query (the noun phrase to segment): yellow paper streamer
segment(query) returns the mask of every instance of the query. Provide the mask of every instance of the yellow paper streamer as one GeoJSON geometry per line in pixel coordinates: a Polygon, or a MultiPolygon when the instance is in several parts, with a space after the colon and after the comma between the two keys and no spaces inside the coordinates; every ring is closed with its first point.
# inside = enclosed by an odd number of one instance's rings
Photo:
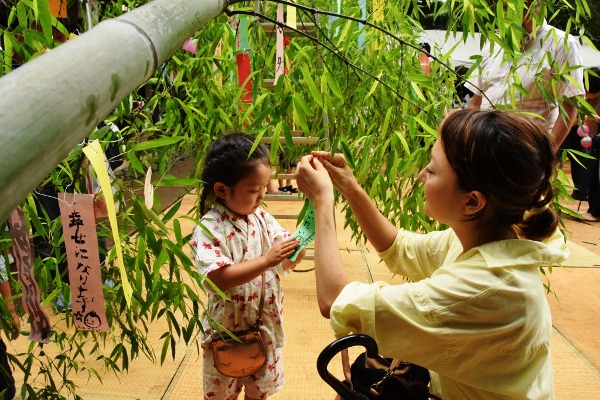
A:
{"type": "Polygon", "coordinates": [[[132,294],[132,288],[127,278],[123,260],[121,243],[118,232],[118,228],[115,209],[115,204],[112,191],[112,188],[105,162],[104,153],[98,141],[94,140],[91,144],[83,148],[83,153],[87,156],[95,171],[107,204],[108,215],[115,246],[117,258],[117,262],[120,272],[124,294],[127,304],[130,305],[132,294]]]}
{"type": "MultiPolygon", "coordinates": [[[[382,0],[373,0],[373,19],[375,22],[379,21],[383,21],[384,17],[385,6],[385,2],[382,0]]],[[[380,32],[373,44],[373,49],[376,51],[382,49],[382,38],[380,32]]]]}
{"type": "MultiPolygon", "coordinates": [[[[297,12],[296,7],[288,5],[286,6],[287,10],[287,14],[286,25],[291,27],[295,29],[297,26],[297,12]]],[[[295,3],[296,1],[295,0],[291,0],[291,2],[295,3]]]]}
{"type": "Polygon", "coordinates": [[[382,21],[384,18],[385,4],[383,0],[373,0],[373,20],[376,21],[382,21]]]}

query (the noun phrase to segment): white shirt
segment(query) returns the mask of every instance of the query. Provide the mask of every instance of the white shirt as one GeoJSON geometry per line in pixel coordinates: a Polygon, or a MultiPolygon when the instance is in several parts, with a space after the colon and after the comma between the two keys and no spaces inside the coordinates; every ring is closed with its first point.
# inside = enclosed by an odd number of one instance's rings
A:
{"type": "Polygon", "coordinates": [[[515,67],[511,61],[504,59],[504,52],[500,46],[496,44],[492,55],[489,41],[482,50],[482,61],[480,67],[480,75],[471,75],[465,85],[472,92],[482,96],[481,110],[504,107],[537,114],[546,120],[548,131],[551,131],[559,115],[559,105],[563,100],[563,95],[569,98],[579,95],[585,95],[583,80],[584,71],[580,51],[580,45],[574,37],[549,25],[545,21],[534,34],[528,35],[521,58],[517,61],[516,70],[512,71],[515,67]],[[552,82],[553,76],[566,66],[572,67],[579,66],[570,72],[573,81],[556,79],[552,82]],[[545,99],[537,84],[550,91],[552,99],[545,99]],[[526,95],[516,89],[515,84],[518,84],[529,93],[526,95]],[[555,89],[551,86],[555,83],[555,89]]]}
{"type": "Polygon", "coordinates": [[[8,279],[8,274],[5,263],[4,257],[0,255],[0,283],[6,282],[8,279]]]}

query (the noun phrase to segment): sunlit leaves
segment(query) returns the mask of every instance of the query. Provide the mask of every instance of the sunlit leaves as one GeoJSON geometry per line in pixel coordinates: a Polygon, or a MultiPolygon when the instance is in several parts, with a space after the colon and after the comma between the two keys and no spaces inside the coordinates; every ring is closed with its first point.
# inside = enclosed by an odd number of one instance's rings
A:
{"type": "MultiPolygon", "coordinates": [[[[274,77],[274,38],[268,36],[255,24],[251,24],[249,41],[251,62],[252,102],[244,103],[245,92],[237,83],[235,38],[228,15],[222,14],[196,34],[198,53],[194,55],[182,50],[160,67],[153,78],[121,103],[111,118],[121,129],[118,136],[124,138],[123,156],[130,162],[126,183],[119,181],[120,193],[127,199],[119,215],[127,274],[137,289],[132,307],[126,307],[118,274],[113,265],[114,254],[109,252],[105,276],[114,286],[104,285],[107,313],[113,332],[107,335],[81,333],[56,335],[55,344],[61,348],[61,380],[55,379],[50,390],[59,393],[62,386],[75,390],[67,374],[85,368],[85,357],[101,359],[110,371],[126,370],[133,359],[141,354],[161,362],[174,355],[181,337],[187,344],[196,340],[204,304],[203,277],[196,271],[188,243],[189,236],[178,219],[199,222],[196,209],[180,218],[180,202],[164,211],[159,205],[148,211],[136,193],[127,187],[152,166],[159,176],[153,186],[181,186],[190,191],[201,183],[196,177],[174,177],[169,167],[178,160],[191,157],[200,159],[209,143],[218,136],[237,130],[255,134],[258,140],[267,135],[278,141],[271,145],[273,162],[280,151],[294,158],[317,148],[343,153],[361,183],[384,214],[400,227],[425,231],[438,228],[423,212],[423,190],[417,174],[428,163],[429,149],[437,138],[437,128],[446,110],[456,106],[455,85],[462,80],[452,69],[451,53],[441,54],[438,43],[433,43],[430,77],[424,74],[418,60],[422,32],[415,0],[386,0],[384,18],[375,25],[392,33],[395,39],[367,25],[374,22],[371,9],[361,24],[354,20],[298,12],[299,21],[318,23],[313,39],[294,35],[285,55],[289,72],[272,89],[263,84],[274,77]],[[149,349],[147,333],[159,317],[168,321],[159,349],[149,349]],[[318,139],[318,143],[299,147],[292,139],[296,131],[318,139]],[[87,338],[96,344],[90,349],[83,345],[87,338]],[[104,346],[115,350],[104,355],[104,346]]],[[[433,2],[436,15],[445,15],[461,38],[480,31],[482,46],[486,38],[505,51],[509,60],[518,59],[524,9],[522,0],[508,0],[506,11],[500,2],[480,0],[433,2]]],[[[18,29],[3,31],[5,54],[2,75],[11,71],[13,57],[27,61],[55,46],[49,26],[56,23],[47,9],[47,1],[20,1],[10,18],[20,20],[18,29]],[[41,31],[30,28],[33,21],[40,22],[41,31]]],[[[69,288],[56,277],[57,259],[36,260],[41,289],[47,303],[69,288]]],[[[83,188],[79,156],[76,149],[49,178],[55,185],[83,188]]],[[[574,11],[570,27],[579,28],[577,18],[591,15],[584,0],[560,0],[550,14],[535,15],[536,23],[559,14],[559,5],[574,11]]],[[[60,242],[60,227],[45,222],[30,202],[24,208],[38,234],[51,233],[60,242]]],[[[121,6],[136,7],[147,1],[103,2],[99,3],[102,18],[124,14],[121,6]]],[[[14,365],[30,374],[38,347],[32,346],[27,356],[14,365]]],[[[342,14],[362,19],[357,2],[342,2],[342,14]]],[[[331,0],[298,1],[316,10],[331,10],[331,0]]],[[[361,231],[347,206],[344,222],[352,228],[356,239],[361,237],[361,231]]],[[[507,92],[515,100],[527,94],[518,79],[507,92]]],[[[568,67],[556,72],[554,87],[570,79],[568,67]]],[[[33,399],[35,392],[27,377],[24,386],[33,399]]],[[[99,132],[99,139],[108,142],[115,139],[99,132]]],[[[475,55],[470,72],[476,71],[479,60],[475,55]]],[[[566,194],[565,186],[558,185],[557,193],[566,194]]],[[[273,18],[274,6],[263,12],[273,18]]],[[[593,111],[582,102],[583,111],[593,111]]],[[[243,11],[253,10],[245,3],[243,11]]],[[[550,90],[544,96],[553,97],[550,90]]]]}

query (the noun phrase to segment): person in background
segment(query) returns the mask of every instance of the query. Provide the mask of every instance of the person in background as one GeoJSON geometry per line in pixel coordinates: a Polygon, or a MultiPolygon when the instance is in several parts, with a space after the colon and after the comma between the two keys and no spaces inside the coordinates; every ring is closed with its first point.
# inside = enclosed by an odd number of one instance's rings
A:
{"type": "MultiPolygon", "coordinates": [[[[567,152],[567,156],[570,161],[570,168],[574,189],[571,196],[576,200],[584,201],[588,201],[588,188],[590,183],[592,172],[591,168],[594,160],[580,156],[567,152]]],[[[583,153],[591,153],[591,148],[582,146],[582,139],[587,135],[593,138],[596,134],[598,130],[598,122],[593,118],[586,116],[584,120],[572,127],[567,137],[561,146],[561,149],[567,149],[576,150],[583,153]]],[[[587,70],[588,82],[586,90],[586,100],[595,111],[595,114],[600,115],[600,68],[594,67],[587,70]]]]}
{"type": "Polygon", "coordinates": [[[521,45],[522,55],[515,73],[511,74],[513,63],[504,59],[504,53],[500,46],[496,45],[492,54],[489,41],[482,51],[481,73],[477,76],[471,76],[465,86],[469,90],[474,93],[468,108],[473,110],[514,107],[518,110],[538,114],[545,120],[548,132],[551,132],[555,140],[555,146],[559,147],[566,137],[576,120],[577,110],[567,99],[574,101],[576,96],[585,96],[582,63],[579,44],[575,38],[569,35],[565,46],[565,32],[551,26],[544,21],[537,27],[532,16],[539,13],[541,5],[538,1],[526,0],[522,27],[528,34],[521,45]],[[529,93],[526,97],[517,91],[516,96],[517,105],[512,103],[510,86],[515,83],[515,74],[520,80],[519,85],[529,93]],[[562,68],[575,67],[570,73],[572,80],[552,80],[553,75],[557,75],[562,68]],[[556,97],[551,99],[545,98],[538,85],[551,92],[556,97]],[[565,109],[565,115],[560,115],[560,105],[565,109]]]}
{"type": "MultiPolygon", "coordinates": [[[[12,295],[4,256],[0,255],[0,292],[6,308],[12,315],[12,321],[6,321],[12,328],[10,332],[6,332],[12,340],[16,339],[20,334],[20,318],[11,299],[12,295]]],[[[16,393],[16,387],[11,368],[8,361],[6,345],[0,335],[0,398],[7,400],[13,399],[16,393]]]]}
{"type": "MultiPolygon", "coordinates": [[[[293,174],[296,166],[296,162],[289,159],[291,157],[285,153],[287,152],[282,152],[279,156],[279,162],[280,164],[278,168],[281,172],[289,175],[293,174]]],[[[278,178],[278,185],[279,183],[278,191],[279,193],[290,194],[295,194],[299,192],[292,184],[292,179],[285,179],[278,178]]]]}
{"type": "Polygon", "coordinates": [[[192,247],[199,272],[210,279],[229,299],[223,297],[208,284],[204,287],[208,295],[206,313],[202,321],[204,335],[203,387],[206,400],[235,400],[244,387],[245,400],[264,399],[279,391],[284,385],[282,350],[285,340],[283,328],[283,291],[281,279],[304,258],[305,250],[300,251],[296,261],[288,260],[300,243],[294,238],[268,213],[259,207],[264,198],[271,171],[268,148],[261,143],[252,151],[254,136],[242,133],[231,133],[221,137],[211,144],[205,157],[201,179],[204,183],[200,198],[201,222],[204,228],[198,226],[194,228],[192,236],[192,247]],[[259,328],[267,349],[267,363],[263,368],[248,377],[232,378],[220,374],[214,365],[212,351],[208,348],[213,333],[217,332],[210,321],[214,321],[232,332],[251,329],[258,319],[263,284],[265,285],[264,304],[261,315],[262,323],[259,328]]]}
{"type": "Polygon", "coordinates": [[[445,399],[552,399],[554,395],[550,345],[552,333],[552,321],[539,268],[560,263],[570,255],[563,236],[557,228],[557,213],[551,208],[557,160],[552,140],[538,119],[507,111],[485,111],[457,110],[444,119],[439,129],[439,137],[432,149],[430,163],[418,174],[424,188],[426,215],[450,227],[446,230],[418,233],[396,228],[378,209],[354,177],[343,155],[319,151],[303,157],[298,164],[296,175],[299,188],[314,204],[316,235],[314,248],[317,298],[321,314],[330,320],[335,336],[339,338],[352,332],[365,334],[375,338],[381,354],[417,364],[431,370],[431,392],[445,399]],[[363,231],[391,272],[407,277],[411,281],[400,284],[352,282],[344,269],[335,230],[333,185],[344,197],[363,231]]]}
{"type": "Polygon", "coordinates": [[[588,211],[580,215],[584,222],[600,222],[600,160],[600,136],[598,133],[598,122],[600,122],[600,118],[597,114],[595,119],[589,119],[590,121],[594,120],[596,128],[592,128],[590,124],[590,132],[594,129],[595,134],[592,138],[592,145],[590,154],[593,158],[588,168],[589,172],[588,191],[588,211]]]}

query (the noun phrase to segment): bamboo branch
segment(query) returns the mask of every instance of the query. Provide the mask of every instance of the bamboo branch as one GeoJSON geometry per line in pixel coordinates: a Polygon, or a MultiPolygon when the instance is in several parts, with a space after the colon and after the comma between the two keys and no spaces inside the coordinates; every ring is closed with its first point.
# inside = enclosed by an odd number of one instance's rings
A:
{"type": "MultiPolygon", "coordinates": [[[[277,4],[281,4],[291,6],[303,11],[308,15],[313,15],[313,20],[317,26],[314,16],[319,15],[330,16],[357,22],[379,31],[395,40],[402,45],[407,46],[424,53],[434,61],[446,68],[446,70],[455,75],[459,83],[464,83],[468,81],[454,69],[454,68],[430,53],[425,51],[421,48],[406,41],[397,36],[390,31],[374,24],[364,19],[328,11],[324,11],[314,8],[301,5],[285,0],[266,0],[277,4]]],[[[225,12],[229,15],[234,14],[243,14],[252,15],[266,19],[275,23],[279,26],[286,26],[258,13],[249,13],[242,11],[230,11],[226,8],[225,12]]],[[[310,36],[296,30],[292,27],[287,27],[294,31],[311,38],[310,36]]],[[[235,0],[229,5],[241,2],[242,1],[235,0]]],[[[480,90],[484,98],[488,97],[480,90]]],[[[429,117],[435,120],[428,112],[427,114],[429,117]]],[[[317,41],[318,44],[322,43],[317,41]]],[[[390,90],[394,91],[391,87],[390,90]]],[[[348,62],[352,67],[352,64],[348,62]]],[[[356,68],[360,70],[357,66],[356,68]]]]}
{"type": "Polygon", "coordinates": [[[437,121],[434,117],[417,104],[401,95],[400,93],[382,80],[368,71],[352,63],[343,55],[333,49],[315,37],[288,26],[262,14],[251,11],[243,11],[239,10],[237,11],[225,10],[225,13],[230,16],[237,15],[248,15],[263,19],[282,27],[284,26],[300,35],[309,39],[329,51],[347,65],[367,75],[381,84],[392,92],[399,98],[422,110],[434,121],[437,121]]]}
{"type": "Polygon", "coordinates": [[[359,23],[374,29],[392,38],[401,44],[407,46],[424,53],[429,57],[451,71],[459,78],[461,82],[465,80],[459,75],[461,74],[456,73],[452,67],[428,52],[424,51],[420,46],[414,45],[402,39],[386,29],[372,23],[367,20],[343,14],[327,11],[323,11],[318,9],[300,5],[286,0],[267,0],[275,3],[292,6],[305,12],[306,14],[330,16],[348,20],[359,23]]]}

